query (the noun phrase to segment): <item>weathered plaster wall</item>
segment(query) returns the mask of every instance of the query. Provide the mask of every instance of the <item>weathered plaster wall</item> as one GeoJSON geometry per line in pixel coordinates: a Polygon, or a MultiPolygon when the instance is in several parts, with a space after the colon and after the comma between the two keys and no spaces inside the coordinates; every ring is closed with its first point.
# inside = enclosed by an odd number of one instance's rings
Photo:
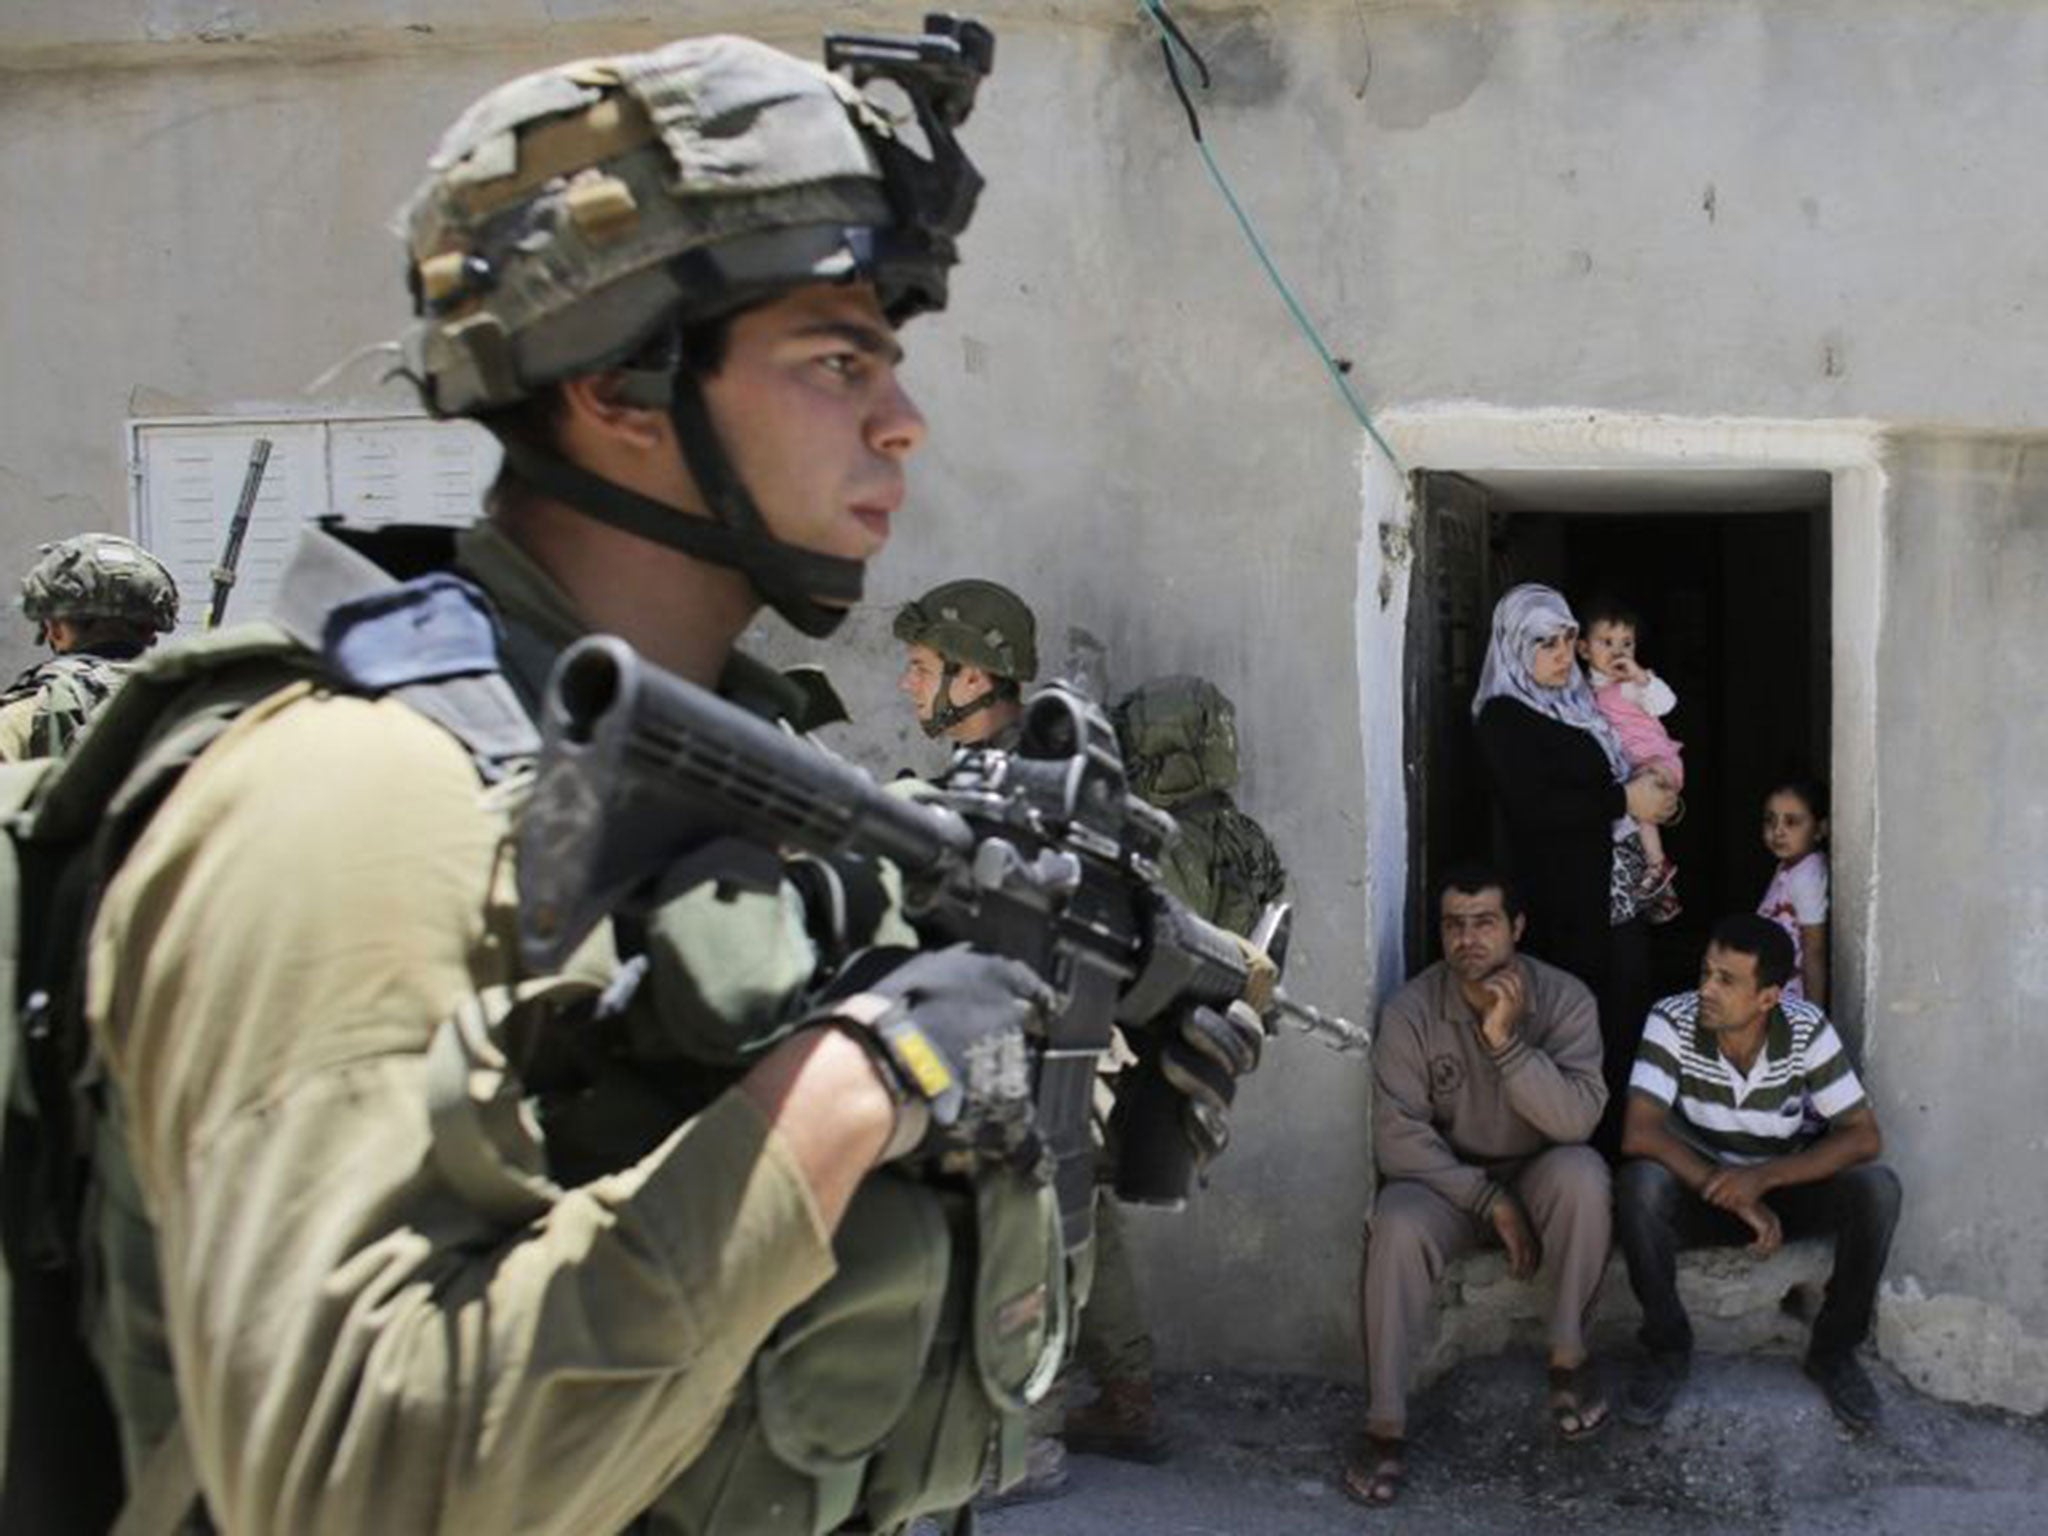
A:
{"type": "Polygon", "coordinates": [[[1907,1178],[1909,1212],[1891,1267],[1883,1342],[1886,1354],[1922,1384],[1950,1396],[1983,1396],[2029,1413],[2048,1410],[2048,1237],[2038,1165],[2048,1146],[2039,1105],[2048,974],[2048,690],[2024,659],[2037,654],[2048,609],[2048,439],[1904,438],[1892,466],[1898,500],[1887,526],[1890,589],[1880,660],[1879,871],[1878,958],[1866,1023],[1866,1049],[1892,1156],[1907,1178]]]}
{"type": "MultiPolygon", "coordinates": [[[[1495,407],[1936,426],[1950,442],[2039,424],[2044,346],[2048,6],[1916,0],[1449,0],[1176,7],[1218,74],[1206,115],[1217,153],[1366,398],[1389,407],[1474,399],[1495,407]]],[[[1169,668],[1205,670],[1239,698],[1249,758],[1244,796],[1289,853],[1303,901],[1297,980],[1304,993],[1363,1012],[1389,969],[1373,962],[1395,900],[1399,677],[1359,664],[1389,638],[1378,529],[1361,525],[1362,440],[1264,285],[1194,156],[1150,39],[1124,0],[991,0],[1000,64],[968,136],[990,182],[950,314],[911,331],[911,379],[934,423],[913,496],[835,668],[862,722],[842,743],[883,765],[930,760],[895,712],[888,607],[934,580],[974,569],[1015,582],[1040,606],[1049,661],[1121,685],[1169,668]]],[[[306,381],[402,322],[397,260],[385,227],[436,133],[471,96],[517,69],[725,24],[809,47],[819,26],[916,25],[916,5],[699,4],[648,10],[616,0],[18,1],[0,13],[0,204],[10,211],[0,282],[0,572],[58,531],[126,520],[120,424],[131,413],[398,402],[365,365],[309,400],[306,381]]],[[[1882,713],[1873,1059],[1911,1192],[1900,1263],[1930,1293],[1978,1297],[2033,1340],[2048,1336],[2048,1270],[2026,1235],[2047,1227],[2024,1091],[2031,909],[1984,881],[2040,865],[2040,742],[2021,710],[1965,712],[1993,657],[2024,692],[2041,553],[2024,479],[1998,504],[1967,445],[1904,452],[1909,477],[1885,502],[1894,595],[1870,691],[1882,713]],[[2000,821],[1963,810],[1976,771],[2000,821]],[[1992,730],[1965,762],[1937,754],[1992,730]]],[[[1351,1274],[1366,1191],[1363,1072],[1289,1041],[1245,1093],[1240,1141],[1192,1212],[1138,1220],[1169,1361],[1352,1372],[1351,1274]]]]}

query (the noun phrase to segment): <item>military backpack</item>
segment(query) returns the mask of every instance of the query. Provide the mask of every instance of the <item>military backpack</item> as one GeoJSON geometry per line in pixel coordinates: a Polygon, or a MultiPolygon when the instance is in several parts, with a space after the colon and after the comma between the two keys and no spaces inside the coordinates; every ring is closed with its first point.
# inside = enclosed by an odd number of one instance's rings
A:
{"type": "Polygon", "coordinates": [[[1278,898],[1285,887],[1286,870],[1271,840],[1259,823],[1236,806],[1230,794],[1239,781],[1239,754],[1234,705],[1218,687],[1202,678],[1180,675],[1151,680],[1121,698],[1112,713],[1133,791],[1172,814],[1181,831],[1161,862],[1168,887],[1200,915],[1236,932],[1248,933],[1268,903],[1278,898]]]}
{"type": "Polygon", "coordinates": [[[92,1187],[131,1183],[111,1144],[82,1015],[83,946],[95,892],[184,770],[242,709],[305,671],[290,664],[293,642],[269,626],[250,626],[153,654],[141,672],[62,665],[76,658],[56,658],[60,685],[91,701],[94,730],[76,739],[71,755],[0,765],[0,1086],[4,1086],[5,1138],[0,1148],[0,1252],[5,1256],[10,1363],[0,1389],[0,1442],[5,1448],[0,1530],[106,1530],[123,1503],[123,1454],[95,1336],[102,1321],[92,1231],[116,1211],[90,1197],[92,1187]]]}

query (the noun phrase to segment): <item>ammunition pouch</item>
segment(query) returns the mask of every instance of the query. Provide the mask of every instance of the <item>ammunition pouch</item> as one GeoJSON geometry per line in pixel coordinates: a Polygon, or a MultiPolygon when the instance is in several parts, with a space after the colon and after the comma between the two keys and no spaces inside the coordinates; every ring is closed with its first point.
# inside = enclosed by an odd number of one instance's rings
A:
{"type": "Polygon", "coordinates": [[[834,1242],[839,1271],[820,1291],[779,1323],[710,1444],[649,1512],[646,1528],[660,1536],[815,1536],[834,1531],[898,1532],[920,1515],[941,1514],[969,1503],[993,1464],[999,1484],[1022,1476],[1030,1404],[1043,1395],[1065,1352],[1072,1309],[1056,1211],[1049,1188],[999,1169],[981,1173],[972,1188],[938,1186],[886,1169],[861,1185],[834,1242]]]}

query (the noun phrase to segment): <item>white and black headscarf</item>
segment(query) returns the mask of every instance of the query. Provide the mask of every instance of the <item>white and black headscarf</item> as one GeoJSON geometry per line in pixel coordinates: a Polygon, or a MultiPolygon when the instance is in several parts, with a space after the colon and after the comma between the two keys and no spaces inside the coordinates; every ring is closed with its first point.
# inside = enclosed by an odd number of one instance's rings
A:
{"type": "Polygon", "coordinates": [[[1627,783],[1631,770],[1617,736],[1596,703],[1589,684],[1574,656],[1570,678],[1563,688],[1549,688],[1535,682],[1529,664],[1538,643],[1567,630],[1576,633],[1579,626],[1563,596],[1550,587],[1527,582],[1504,593],[1494,611],[1490,641],[1472,706],[1475,719],[1486,703],[1496,697],[1510,697],[1543,716],[1591,733],[1603,748],[1617,783],[1627,783]]]}

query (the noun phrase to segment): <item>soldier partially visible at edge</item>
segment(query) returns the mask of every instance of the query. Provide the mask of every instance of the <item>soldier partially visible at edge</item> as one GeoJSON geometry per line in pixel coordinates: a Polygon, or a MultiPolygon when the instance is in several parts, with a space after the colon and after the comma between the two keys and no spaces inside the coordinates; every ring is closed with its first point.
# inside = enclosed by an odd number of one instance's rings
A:
{"type": "MultiPolygon", "coordinates": [[[[1287,872],[1270,837],[1232,798],[1241,776],[1234,704],[1222,690],[1203,678],[1177,674],[1148,681],[1119,698],[1111,713],[1132,791],[1173,815],[1179,831],[1161,858],[1163,884],[1202,918],[1248,935],[1268,905],[1283,896],[1287,872]]],[[[1159,1419],[1154,1386],[1154,1350],[1120,1207],[1104,1187],[1097,1198],[1095,1273],[1076,1344],[1075,1364],[1093,1378],[1097,1395],[1068,1409],[1058,1432],[1065,1450],[1145,1463],[1165,1461],[1172,1448],[1159,1419]]],[[[1035,1443],[1030,1470],[1012,1501],[1055,1493],[1065,1485],[1064,1458],[1035,1443]]],[[[1113,1148],[1102,1163],[1105,1178],[1114,1167],[1113,1148]]]]}
{"type": "Polygon", "coordinates": [[[172,575],[154,555],[133,541],[113,534],[87,533],[42,546],[39,559],[22,579],[20,599],[24,616],[38,627],[38,638],[54,655],[22,672],[0,695],[0,762],[62,755],[94,712],[113,694],[134,661],[178,623],[178,592],[172,575]]]}
{"type": "Polygon", "coordinates": [[[490,426],[507,452],[486,520],[443,549],[428,535],[307,539],[278,598],[276,645],[214,636],[221,669],[163,705],[170,720],[204,703],[217,730],[130,843],[92,927],[87,1007],[144,1211],[126,1213],[161,1262],[161,1320],[142,1264],[111,1262],[113,1338],[141,1341],[111,1369],[130,1465],[153,1481],[180,1438],[212,1516],[229,1531],[616,1531],[641,1516],[656,1533],[900,1532],[918,1514],[961,1510],[993,1459],[1000,1481],[1018,1475],[1027,1389],[1064,1325],[1062,1255],[1048,1191],[1001,1159],[978,1164],[971,1189],[885,1162],[939,1146],[1014,1147],[1031,1114],[1017,1061],[1044,988],[1018,965],[954,950],[915,956],[842,1003],[805,1003],[813,954],[772,897],[736,916],[687,897],[647,923],[647,986],[588,1017],[593,993],[617,973],[605,930],[556,978],[517,967],[506,770],[533,747],[527,716],[552,659],[581,632],[612,631],[670,670],[761,705],[784,691],[732,643],[764,601],[812,635],[835,627],[888,533],[924,423],[897,380],[896,325],[940,304],[977,179],[941,127],[920,174],[847,82],[753,42],[723,37],[540,73],[488,94],[450,130],[406,219],[418,320],[407,352],[430,409],[490,426]],[[956,1069],[966,1104],[945,1141],[881,1019],[908,1026],[956,1069]],[[568,1011],[568,1062],[511,1058],[559,1074],[541,1144],[527,1136],[506,1042],[546,1040],[568,1011]],[[164,1329],[178,1390],[137,1388],[153,1325],[164,1329]]]}
{"type": "MultiPolygon", "coordinates": [[[[1133,792],[1174,816],[1179,832],[1161,860],[1163,884],[1201,918],[1247,935],[1267,906],[1285,893],[1286,870],[1270,837],[1232,798],[1241,776],[1234,706],[1226,694],[1205,679],[1180,675],[1153,680],[1125,694],[1110,711],[1133,792]]],[[[1105,1190],[1098,1202],[1096,1273],[1077,1343],[1077,1362],[1095,1379],[1096,1397],[1067,1411],[1064,1442],[1073,1451],[1142,1462],[1164,1461],[1171,1449],[1155,1408],[1153,1349],[1119,1208],[1105,1190]]]]}
{"type": "Polygon", "coordinates": [[[1013,749],[1020,726],[1022,686],[1037,676],[1036,621],[1031,608],[1012,590],[989,579],[967,578],[941,584],[897,611],[892,633],[908,648],[898,687],[913,700],[921,729],[934,740],[943,739],[956,746],[1013,749]]]}

